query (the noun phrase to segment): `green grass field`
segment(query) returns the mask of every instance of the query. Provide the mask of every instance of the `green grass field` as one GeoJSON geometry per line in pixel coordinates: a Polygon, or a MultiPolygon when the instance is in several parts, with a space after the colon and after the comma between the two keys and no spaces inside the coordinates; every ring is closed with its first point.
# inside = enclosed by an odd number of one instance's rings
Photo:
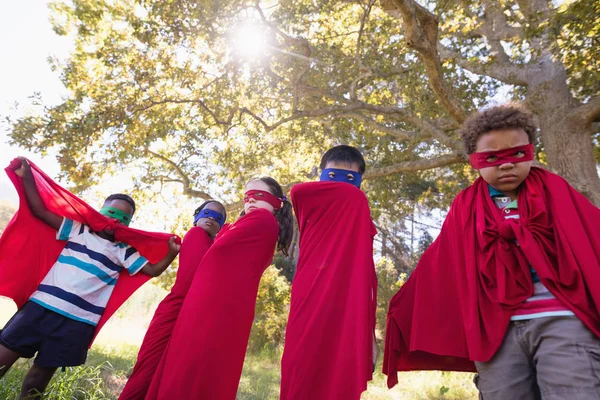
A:
{"type": "MultiPolygon", "coordinates": [[[[87,363],[84,367],[69,368],[64,372],[57,372],[48,389],[45,399],[52,400],[79,399],[77,400],[116,399],[121,391],[134,364],[140,343],[156,306],[166,292],[152,285],[147,285],[132,297],[113,319],[109,321],[97,339],[89,354],[87,363]]],[[[477,395],[472,380],[471,374],[435,372],[412,372],[400,374],[400,384],[390,391],[386,388],[384,375],[377,373],[367,392],[363,394],[362,399],[369,400],[394,399],[392,400],[442,399],[446,400],[476,399],[477,395]]],[[[279,354],[247,354],[237,399],[242,400],[258,400],[277,399],[279,391],[279,354]]],[[[30,364],[29,360],[20,360],[14,367],[0,382],[0,400],[17,398],[23,377],[30,364]]],[[[16,309],[11,301],[0,297],[0,326],[4,325],[16,309]]]]}

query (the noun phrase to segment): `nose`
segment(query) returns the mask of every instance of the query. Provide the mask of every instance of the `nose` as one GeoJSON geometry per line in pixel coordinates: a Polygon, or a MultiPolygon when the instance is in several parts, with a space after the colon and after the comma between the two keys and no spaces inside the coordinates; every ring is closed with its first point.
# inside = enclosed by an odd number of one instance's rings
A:
{"type": "Polygon", "coordinates": [[[214,217],[211,216],[207,218],[211,219],[209,220],[216,221],[214,217]]]}
{"type": "Polygon", "coordinates": [[[509,170],[513,168],[514,168],[514,163],[506,162],[508,163],[501,164],[499,167],[499,169],[504,170],[509,170]]]}
{"type": "Polygon", "coordinates": [[[251,198],[248,199],[248,202],[253,203],[255,203],[255,199],[251,197],[251,198]]]}

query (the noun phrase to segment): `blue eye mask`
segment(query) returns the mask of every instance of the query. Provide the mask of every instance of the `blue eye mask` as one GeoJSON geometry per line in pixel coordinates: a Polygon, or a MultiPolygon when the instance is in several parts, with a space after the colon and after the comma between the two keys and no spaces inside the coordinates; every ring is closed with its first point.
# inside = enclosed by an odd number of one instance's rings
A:
{"type": "Polygon", "coordinates": [[[216,211],[208,209],[202,209],[194,216],[194,220],[193,224],[195,225],[199,219],[204,218],[211,218],[215,220],[219,225],[222,228],[225,222],[225,218],[224,218],[223,214],[220,213],[216,211]]]}
{"type": "Polygon", "coordinates": [[[351,184],[359,188],[361,184],[362,178],[362,174],[357,172],[348,170],[331,168],[327,168],[322,170],[320,177],[320,181],[325,181],[346,182],[351,184]]]}

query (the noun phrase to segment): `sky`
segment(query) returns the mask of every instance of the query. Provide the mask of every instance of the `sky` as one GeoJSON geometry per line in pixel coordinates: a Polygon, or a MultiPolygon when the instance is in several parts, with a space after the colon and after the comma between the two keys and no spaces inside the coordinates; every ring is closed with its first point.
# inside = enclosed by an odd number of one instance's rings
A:
{"type": "MultiPolygon", "coordinates": [[[[0,72],[0,143],[0,165],[3,170],[14,157],[21,155],[31,159],[52,177],[56,179],[59,169],[57,163],[52,153],[45,157],[29,152],[22,148],[8,145],[7,125],[4,121],[6,116],[24,115],[33,111],[28,98],[36,91],[41,91],[45,104],[57,104],[66,93],[66,89],[61,85],[59,73],[52,71],[47,61],[48,56],[54,56],[65,59],[68,55],[71,44],[68,38],[60,37],[53,32],[49,20],[48,0],[0,0],[0,72]],[[18,110],[15,110],[15,103],[19,104],[18,110]]],[[[17,197],[12,185],[2,170],[0,174],[0,201],[17,202],[17,197]]]]}

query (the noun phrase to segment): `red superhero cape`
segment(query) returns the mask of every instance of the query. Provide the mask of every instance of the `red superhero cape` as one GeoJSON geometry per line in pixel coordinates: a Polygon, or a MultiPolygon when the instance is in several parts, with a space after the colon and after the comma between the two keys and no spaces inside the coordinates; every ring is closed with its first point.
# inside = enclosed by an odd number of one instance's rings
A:
{"type": "Polygon", "coordinates": [[[259,282],[264,271],[272,261],[279,230],[275,217],[269,211],[258,209],[242,217],[217,237],[200,264],[184,302],[167,348],[148,391],[146,399],[198,399],[235,400],[253,319],[259,282]]]}
{"type": "Polygon", "coordinates": [[[282,361],[282,381],[280,398],[284,400],[358,400],[372,378],[372,345],[375,323],[377,281],[373,259],[373,238],[376,232],[370,216],[368,200],[361,190],[347,183],[333,182],[311,182],[295,185],[290,192],[300,231],[299,256],[297,271],[292,284],[291,308],[286,331],[285,346],[282,361]]]}
{"type": "Polygon", "coordinates": [[[179,256],[179,263],[175,283],[170,292],[158,306],[143,340],[134,369],[119,397],[120,400],[127,400],[144,399],[148,390],[153,376],[167,346],[185,297],[189,289],[198,266],[213,241],[201,227],[192,227],[184,237],[179,256]]]}
{"type": "Polygon", "coordinates": [[[439,236],[425,252],[411,276],[391,301],[388,313],[383,371],[388,375],[388,386],[392,388],[398,381],[396,371],[417,370],[440,370],[475,371],[474,361],[488,362],[502,344],[512,313],[534,292],[529,264],[535,269],[542,283],[594,333],[600,336],[600,211],[562,178],[539,168],[533,168],[521,187],[518,197],[520,219],[505,219],[489,195],[487,183],[481,178],[457,196],[450,209],[439,236]]]}
{"type": "MultiPolygon", "coordinates": [[[[0,295],[13,299],[18,307],[22,306],[30,297],[56,261],[66,242],[56,240],[56,231],[42,221],[33,216],[27,202],[22,181],[13,171],[20,166],[20,160],[15,158],[5,170],[8,176],[13,183],[19,195],[19,209],[6,228],[0,239],[0,295]]],[[[147,232],[130,228],[120,224],[114,224],[82,200],[57,184],[34,164],[30,162],[32,172],[38,191],[48,210],[57,214],[88,225],[95,231],[101,231],[110,225],[115,231],[115,239],[135,247],[150,263],[156,263],[168,254],[168,240],[172,234],[147,232]]],[[[120,275],[111,297],[97,326],[96,334],[110,317],[149,277],[141,272],[131,277],[124,269],[120,275]]]]}

